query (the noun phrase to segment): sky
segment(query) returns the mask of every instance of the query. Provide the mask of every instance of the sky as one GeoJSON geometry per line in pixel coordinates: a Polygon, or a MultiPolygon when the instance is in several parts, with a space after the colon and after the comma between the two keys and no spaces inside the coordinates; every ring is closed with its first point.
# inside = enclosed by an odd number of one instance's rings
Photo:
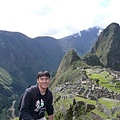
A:
{"type": "Polygon", "coordinates": [[[26,35],[31,38],[34,38],[40,36],[50,36],[55,38],[58,39],[74,34],[80,31],[89,29],[89,28],[97,26],[100,27],[105,28],[110,24],[113,22],[120,24],[120,13],[119,15],[120,7],[120,0],[0,0],[0,30],[4,30],[14,32],[20,32],[26,35]]]}

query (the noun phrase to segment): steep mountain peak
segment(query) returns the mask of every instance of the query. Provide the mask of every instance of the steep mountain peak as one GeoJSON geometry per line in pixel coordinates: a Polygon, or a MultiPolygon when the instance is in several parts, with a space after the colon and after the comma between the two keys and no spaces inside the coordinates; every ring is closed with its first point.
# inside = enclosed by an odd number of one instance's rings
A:
{"type": "Polygon", "coordinates": [[[69,51],[64,55],[64,56],[61,62],[56,75],[58,77],[61,73],[65,72],[67,68],[75,62],[79,60],[80,60],[80,58],[74,50],[73,49],[69,51]]]}
{"type": "Polygon", "coordinates": [[[94,27],[92,28],[88,28],[90,29],[80,31],[77,33],[73,34],[69,36],[67,36],[59,40],[59,42],[64,50],[64,51],[68,51],[72,49],[74,49],[78,54],[80,56],[84,55],[86,52],[90,50],[93,45],[96,41],[98,37],[98,34],[101,29],[102,28],[94,27]]]}
{"type": "Polygon", "coordinates": [[[93,47],[92,46],[91,53],[96,55],[97,55],[97,56],[100,60],[102,64],[106,67],[109,67],[115,70],[120,70],[120,51],[119,53],[120,49],[120,28],[119,24],[115,23],[112,23],[109,25],[103,30],[98,38],[98,39],[93,47]]]}
{"type": "Polygon", "coordinates": [[[107,28],[114,28],[119,27],[119,24],[114,22],[110,24],[109,24],[107,28]]]}
{"type": "Polygon", "coordinates": [[[104,31],[105,35],[107,31],[107,34],[109,31],[109,35],[112,34],[114,34],[118,32],[119,31],[120,31],[119,28],[120,30],[120,27],[118,23],[110,23],[112,24],[108,25],[104,31]]]}

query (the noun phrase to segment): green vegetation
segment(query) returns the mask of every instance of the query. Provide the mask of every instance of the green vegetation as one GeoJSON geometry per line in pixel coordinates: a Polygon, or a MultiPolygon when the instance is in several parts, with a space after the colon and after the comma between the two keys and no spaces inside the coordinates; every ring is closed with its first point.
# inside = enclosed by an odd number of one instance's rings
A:
{"type": "Polygon", "coordinates": [[[11,90],[11,85],[13,80],[12,79],[9,73],[4,69],[0,67],[0,83],[3,87],[4,89],[11,90]]]}
{"type": "Polygon", "coordinates": [[[96,114],[97,115],[98,115],[106,120],[107,118],[108,120],[108,116],[104,113],[96,109],[95,108],[92,112],[96,114]]]}
{"type": "Polygon", "coordinates": [[[86,68],[87,73],[86,71],[88,77],[91,79],[95,80],[98,79],[99,81],[99,86],[102,86],[112,91],[114,91],[120,93],[120,89],[119,89],[114,86],[118,83],[111,83],[114,77],[113,76],[109,74],[110,73],[106,71],[108,70],[102,70],[102,71],[99,69],[95,70],[93,69],[94,70],[90,69],[87,70],[86,68]],[[96,71],[100,71],[98,72],[96,74],[96,71]]]}
{"type": "Polygon", "coordinates": [[[13,119],[15,120],[19,120],[18,116],[17,118],[13,119]]]}
{"type": "MultiPolygon", "coordinates": [[[[13,82],[13,80],[9,73],[5,70],[2,68],[0,68],[0,104],[1,102],[0,107],[0,120],[4,120],[7,119],[7,115],[12,113],[8,112],[7,111],[11,105],[14,100],[18,99],[18,95],[14,93],[12,86],[13,82]]],[[[15,109],[17,107],[16,105],[15,109]]]]}
{"type": "Polygon", "coordinates": [[[87,103],[95,105],[96,103],[96,101],[83,98],[79,97],[75,97],[76,101],[83,101],[87,103]]]}
{"type": "Polygon", "coordinates": [[[1,113],[3,114],[0,114],[0,120],[6,120],[7,116],[6,115],[6,109],[2,109],[1,113]]]}
{"type": "MultiPolygon", "coordinates": [[[[116,107],[120,106],[120,104],[119,100],[113,100],[105,98],[101,98],[98,100],[101,105],[106,107],[106,108],[110,110],[114,107],[116,107]]],[[[111,111],[111,115],[109,112],[110,115],[109,116],[105,114],[100,106],[97,107],[97,108],[92,111],[94,113],[100,116],[106,120],[107,119],[117,118],[115,117],[120,114],[120,112],[116,111],[113,115],[111,111]]]]}
{"type": "Polygon", "coordinates": [[[117,100],[111,100],[104,98],[100,98],[99,100],[99,104],[100,103],[110,109],[115,106],[117,106],[117,102],[118,103],[120,102],[117,100]]]}
{"type": "MultiPolygon", "coordinates": [[[[91,79],[97,84],[98,82],[99,86],[106,88],[110,91],[113,91],[120,92],[119,89],[115,88],[115,85],[120,85],[119,82],[114,82],[113,83],[113,79],[115,81],[115,79],[114,74],[110,74],[113,72],[109,70],[111,69],[104,69],[98,66],[98,67],[88,67],[82,66],[80,68],[78,62],[75,62],[74,65],[74,67],[72,67],[72,65],[69,67],[68,68],[65,72],[61,73],[61,75],[57,81],[58,85],[64,83],[68,81],[72,81],[72,83],[76,83],[74,82],[80,79],[78,78],[84,77],[84,75],[86,75],[91,79]],[[77,63],[77,66],[75,66],[76,65],[77,63]]],[[[66,119],[61,117],[64,115],[60,112],[59,113],[60,106],[63,106],[62,112],[65,113],[65,110],[66,112],[68,108],[69,110],[71,105],[72,106],[73,99],[75,99],[77,103],[79,101],[84,101],[86,103],[94,105],[98,104],[96,102],[96,101],[83,98],[74,96],[70,99],[61,99],[56,103],[55,104],[55,108],[57,111],[55,116],[57,117],[55,118],[60,118],[62,120],[66,119]]],[[[111,109],[113,107],[117,106],[118,102],[117,101],[113,101],[108,99],[102,99],[102,98],[97,101],[106,107],[107,109],[111,109]]],[[[94,113],[100,116],[105,119],[110,119],[110,117],[115,118],[116,118],[116,113],[110,116],[108,116],[99,109],[99,107],[96,109],[91,111],[94,113]]],[[[55,94],[58,96],[61,96],[65,94],[60,92],[55,94]]],[[[88,118],[90,117],[90,113],[86,113],[86,114],[88,118]]],[[[87,88],[87,86],[84,87],[87,88]]],[[[73,111],[73,108],[72,109],[73,111]]],[[[83,117],[84,119],[84,116],[83,117]]]]}

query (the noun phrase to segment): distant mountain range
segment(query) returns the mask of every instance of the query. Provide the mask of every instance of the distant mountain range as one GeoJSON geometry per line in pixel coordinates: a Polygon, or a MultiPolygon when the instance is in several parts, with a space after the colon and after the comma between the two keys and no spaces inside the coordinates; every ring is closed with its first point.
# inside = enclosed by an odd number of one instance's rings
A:
{"type": "Polygon", "coordinates": [[[61,39],[56,39],[51,37],[45,36],[47,37],[37,37],[33,39],[32,39],[21,33],[16,32],[0,31],[0,67],[1,67],[8,71],[13,78],[13,79],[18,80],[18,82],[21,86],[21,81],[27,83],[31,84],[35,82],[36,73],[40,70],[47,70],[51,72],[53,72],[57,70],[60,63],[62,59],[66,52],[67,52],[71,49],[73,49],[78,52],[79,55],[83,55],[88,51],[89,51],[97,39],[100,28],[95,27],[87,30],[81,31],[80,32],[75,34],[61,39]]]}
{"type": "Polygon", "coordinates": [[[102,29],[97,27],[92,27],[94,28],[90,28],[87,30],[80,31],[79,33],[74,34],[70,36],[68,36],[64,38],[60,39],[60,42],[65,51],[67,52],[72,49],[74,49],[77,53],[80,57],[81,56],[85,54],[85,53],[89,51],[96,41],[100,32],[102,29]]]}

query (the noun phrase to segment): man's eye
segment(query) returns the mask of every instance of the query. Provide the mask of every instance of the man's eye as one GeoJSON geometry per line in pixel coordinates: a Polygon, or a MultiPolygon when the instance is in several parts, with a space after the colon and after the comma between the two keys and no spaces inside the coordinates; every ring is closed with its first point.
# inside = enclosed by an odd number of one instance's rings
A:
{"type": "Polygon", "coordinates": [[[40,78],[40,80],[49,80],[49,78],[40,78]]]}

